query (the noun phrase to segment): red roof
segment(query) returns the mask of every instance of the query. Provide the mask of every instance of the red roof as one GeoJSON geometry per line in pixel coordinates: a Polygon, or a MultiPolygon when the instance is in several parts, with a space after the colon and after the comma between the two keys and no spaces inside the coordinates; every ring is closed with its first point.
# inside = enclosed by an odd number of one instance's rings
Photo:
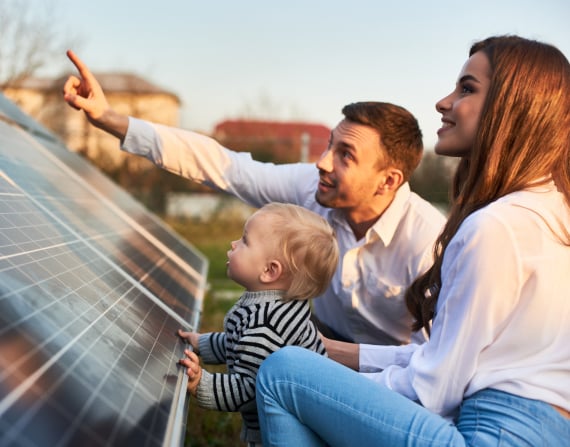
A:
{"type": "Polygon", "coordinates": [[[237,150],[255,152],[256,149],[265,148],[272,151],[276,160],[281,162],[300,161],[304,157],[311,162],[317,161],[322,153],[327,147],[330,135],[330,129],[324,125],[304,122],[287,122],[252,120],[226,120],[215,126],[213,137],[217,140],[231,148],[237,150]],[[307,150],[305,156],[302,149],[304,142],[307,150]]]}

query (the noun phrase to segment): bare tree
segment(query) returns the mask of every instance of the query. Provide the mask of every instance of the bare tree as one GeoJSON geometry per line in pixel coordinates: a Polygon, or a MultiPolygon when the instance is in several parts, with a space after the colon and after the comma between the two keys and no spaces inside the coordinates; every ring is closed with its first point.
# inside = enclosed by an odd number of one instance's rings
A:
{"type": "Polygon", "coordinates": [[[54,60],[58,60],[61,55],[70,44],[73,38],[54,25],[58,15],[54,3],[50,1],[35,2],[28,0],[0,0],[0,28],[1,32],[0,45],[0,89],[17,86],[26,79],[36,74],[42,69],[48,66],[52,67],[54,60]]]}

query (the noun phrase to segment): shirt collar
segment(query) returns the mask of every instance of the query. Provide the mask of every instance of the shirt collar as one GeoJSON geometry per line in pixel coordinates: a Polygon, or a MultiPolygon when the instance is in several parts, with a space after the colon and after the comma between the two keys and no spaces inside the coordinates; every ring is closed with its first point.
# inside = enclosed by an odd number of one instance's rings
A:
{"type": "Polygon", "coordinates": [[[397,190],[393,200],[377,221],[368,231],[366,235],[366,240],[371,241],[375,236],[381,240],[385,246],[389,245],[394,235],[404,213],[411,194],[409,183],[406,182],[397,190]]]}
{"type": "MultiPolygon", "coordinates": [[[[395,195],[391,203],[374,225],[368,230],[364,239],[366,243],[379,239],[383,242],[385,246],[389,245],[401,220],[403,214],[409,200],[411,194],[411,190],[408,181],[400,186],[395,195]]],[[[337,209],[332,209],[329,215],[334,227],[342,227],[348,232],[353,233],[341,210],[337,209]]]]}
{"type": "Polygon", "coordinates": [[[261,304],[263,303],[281,300],[284,299],[285,291],[279,290],[266,290],[262,291],[245,291],[240,298],[240,304],[245,306],[255,304],[261,304]]]}

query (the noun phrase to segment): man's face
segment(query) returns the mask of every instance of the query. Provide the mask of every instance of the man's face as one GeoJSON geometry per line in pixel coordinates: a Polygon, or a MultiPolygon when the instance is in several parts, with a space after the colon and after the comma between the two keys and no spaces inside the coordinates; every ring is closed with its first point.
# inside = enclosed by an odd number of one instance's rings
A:
{"type": "Polygon", "coordinates": [[[383,152],[380,146],[380,137],[378,131],[369,126],[343,120],[337,126],[331,133],[331,137],[328,148],[322,155],[317,164],[320,179],[315,196],[318,203],[326,207],[343,209],[353,215],[368,210],[382,180],[382,175],[380,158],[383,152]]]}

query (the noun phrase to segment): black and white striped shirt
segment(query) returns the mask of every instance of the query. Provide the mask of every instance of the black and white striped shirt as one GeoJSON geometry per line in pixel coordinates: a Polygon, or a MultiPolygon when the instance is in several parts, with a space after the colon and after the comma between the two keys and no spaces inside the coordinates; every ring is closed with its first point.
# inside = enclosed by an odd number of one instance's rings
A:
{"type": "Polygon", "coordinates": [[[210,373],[204,370],[197,392],[197,401],[201,407],[223,411],[240,411],[244,423],[241,436],[245,442],[261,442],[255,399],[255,379],[259,368],[263,360],[283,346],[290,345],[301,346],[324,355],[326,352],[315,325],[310,319],[310,304],[308,300],[299,300],[283,301],[284,291],[272,290],[271,291],[245,292],[224,317],[224,332],[201,334],[199,341],[200,356],[205,363],[216,364],[227,363],[227,373],[210,373]]]}

